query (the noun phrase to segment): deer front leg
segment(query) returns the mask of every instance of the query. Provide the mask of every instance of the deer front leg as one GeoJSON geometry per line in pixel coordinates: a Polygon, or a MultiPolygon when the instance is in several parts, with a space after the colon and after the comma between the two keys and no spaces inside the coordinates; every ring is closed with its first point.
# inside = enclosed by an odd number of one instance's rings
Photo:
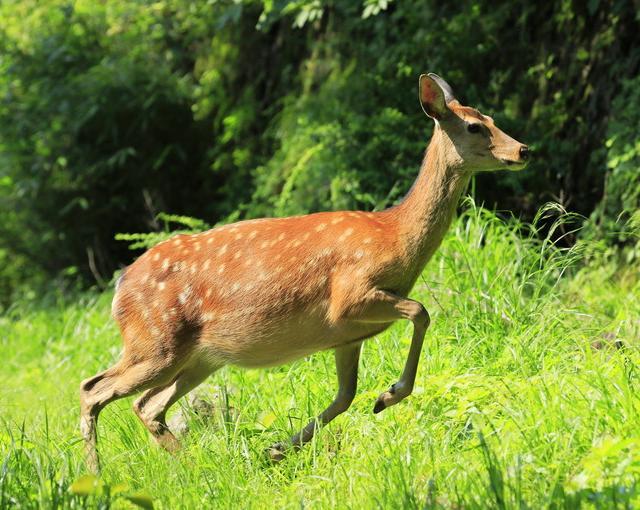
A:
{"type": "MultiPolygon", "coordinates": [[[[317,429],[333,420],[337,416],[349,408],[355,396],[357,389],[357,379],[359,358],[361,347],[360,343],[335,348],[335,355],[336,369],[338,381],[338,391],[334,400],[322,413],[312,420],[298,433],[291,437],[289,446],[298,448],[312,439],[317,429]]],[[[288,446],[278,442],[269,449],[269,455],[273,461],[281,461],[288,446]]]]}
{"type": "Polygon", "coordinates": [[[413,322],[414,327],[410,350],[402,374],[397,382],[379,396],[373,410],[377,414],[386,408],[396,404],[411,394],[413,389],[425,333],[430,323],[430,316],[422,304],[414,300],[398,296],[384,290],[374,290],[363,308],[351,319],[360,322],[370,323],[389,322],[399,319],[407,319],[413,322]]]}

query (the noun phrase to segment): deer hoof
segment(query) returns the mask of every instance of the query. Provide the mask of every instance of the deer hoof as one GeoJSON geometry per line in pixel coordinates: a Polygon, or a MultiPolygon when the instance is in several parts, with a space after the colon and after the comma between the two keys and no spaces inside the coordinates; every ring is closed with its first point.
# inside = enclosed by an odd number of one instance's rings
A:
{"type": "Polygon", "coordinates": [[[376,414],[382,411],[386,408],[386,404],[384,402],[382,398],[378,398],[378,399],[375,404],[373,409],[373,413],[376,414]]]}
{"type": "Polygon", "coordinates": [[[266,453],[269,461],[275,464],[280,462],[284,459],[286,455],[285,451],[286,449],[282,443],[276,443],[267,449],[266,453]]]}

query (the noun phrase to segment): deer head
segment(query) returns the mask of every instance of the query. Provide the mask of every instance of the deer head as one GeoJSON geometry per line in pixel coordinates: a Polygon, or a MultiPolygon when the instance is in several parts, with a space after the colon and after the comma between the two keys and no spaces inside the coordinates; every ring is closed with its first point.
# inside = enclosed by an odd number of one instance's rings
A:
{"type": "Polygon", "coordinates": [[[448,144],[447,151],[448,157],[454,159],[452,167],[464,172],[497,170],[501,169],[520,170],[526,166],[530,155],[528,147],[508,135],[498,128],[491,117],[484,115],[475,109],[461,104],[455,98],[451,88],[444,80],[434,73],[420,75],[419,85],[420,101],[424,112],[436,122],[436,129],[440,130],[444,138],[443,143],[448,144]]]}

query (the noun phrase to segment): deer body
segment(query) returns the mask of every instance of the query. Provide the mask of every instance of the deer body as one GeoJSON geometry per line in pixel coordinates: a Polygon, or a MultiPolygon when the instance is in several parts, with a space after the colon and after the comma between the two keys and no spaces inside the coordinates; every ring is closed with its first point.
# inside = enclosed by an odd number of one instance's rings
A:
{"type": "MultiPolygon", "coordinates": [[[[411,392],[429,316],[423,306],[407,297],[417,278],[441,242],[451,222],[459,197],[482,160],[470,166],[468,152],[479,151],[472,136],[469,148],[460,145],[468,118],[474,118],[496,132],[486,145],[493,155],[492,165],[522,162],[522,145],[495,128],[490,119],[447,98],[447,86],[439,77],[421,76],[421,101],[426,113],[450,127],[436,127],[418,177],[410,192],[400,204],[382,212],[343,211],[311,214],[305,216],[244,221],[194,235],[179,235],[150,249],[124,271],[114,297],[112,312],[120,327],[124,343],[123,357],[115,366],[81,383],[82,425],[90,466],[97,469],[96,426],[98,413],[110,401],[147,389],[133,406],[138,415],[159,443],[171,451],[179,445],[165,424],[166,409],[222,365],[261,367],[281,364],[321,350],[335,349],[339,388],[335,402],[290,441],[296,446],[310,440],[318,425],[326,423],[348,407],[355,393],[361,342],[387,328],[402,317],[415,323],[410,355],[400,380],[377,399],[375,413],[399,401],[411,392]],[[512,159],[500,158],[494,147],[501,138],[512,159]]],[[[271,456],[279,458],[286,446],[275,445],[271,456]]]]}

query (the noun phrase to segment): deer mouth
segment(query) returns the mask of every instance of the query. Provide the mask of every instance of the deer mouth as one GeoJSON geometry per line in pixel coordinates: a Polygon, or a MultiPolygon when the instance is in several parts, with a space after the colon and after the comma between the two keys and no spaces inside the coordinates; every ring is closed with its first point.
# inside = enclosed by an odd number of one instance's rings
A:
{"type": "Polygon", "coordinates": [[[527,165],[528,161],[524,160],[519,160],[519,161],[501,158],[501,162],[510,170],[516,171],[524,169],[527,165]]]}

